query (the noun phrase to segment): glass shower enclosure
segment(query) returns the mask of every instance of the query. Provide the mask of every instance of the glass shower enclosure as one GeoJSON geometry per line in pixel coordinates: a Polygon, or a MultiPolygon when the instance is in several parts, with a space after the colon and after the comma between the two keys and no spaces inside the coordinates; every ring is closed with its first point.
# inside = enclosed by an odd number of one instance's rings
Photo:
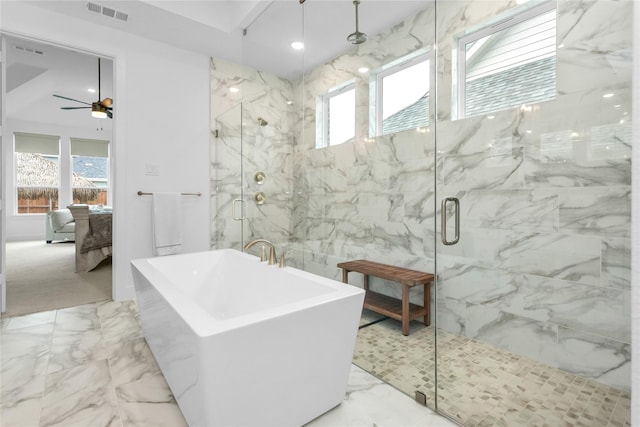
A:
{"type": "MultiPolygon", "coordinates": [[[[307,0],[300,2],[272,2],[248,28],[243,39],[245,64],[212,58],[212,221],[212,248],[239,248],[252,238],[268,238],[288,258],[286,264],[341,281],[340,262],[364,259],[436,274],[431,291],[430,326],[413,321],[408,336],[402,334],[400,322],[364,311],[353,363],[462,425],[525,425],[562,424],[566,419],[590,425],[629,425],[631,341],[630,302],[632,2],[618,1],[362,1],[359,6],[360,30],[368,34],[366,42],[355,46],[345,41],[353,26],[326,28],[333,15],[354,16],[352,2],[307,0]],[[286,16],[305,49],[281,58],[290,71],[259,70],[249,65],[251,52],[273,54],[261,41],[285,29],[272,27],[278,16],[286,16]],[[393,17],[393,25],[373,27],[374,16],[393,17]],[[319,56],[319,41],[333,47],[331,56],[319,56]],[[390,100],[399,93],[407,97],[393,107],[390,100]]],[[[371,289],[400,300],[398,284],[371,277],[371,289]]],[[[421,304],[424,299],[419,286],[410,293],[411,303],[421,304]]],[[[350,283],[362,287],[362,280],[351,274],[350,283]]]]}
{"type": "Polygon", "coordinates": [[[443,221],[437,221],[436,268],[436,307],[438,410],[463,424],[562,425],[566,422],[588,425],[629,425],[629,400],[631,384],[630,242],[631,230],[631,51],[633,2],[560,0],[548,2],[436,1],[438,58],[436,144],[436,188],[438,204],[449,197],[458,203],[445,202],[443,221]],[[446,244],[458,234],[458,244],[446,244]]]}

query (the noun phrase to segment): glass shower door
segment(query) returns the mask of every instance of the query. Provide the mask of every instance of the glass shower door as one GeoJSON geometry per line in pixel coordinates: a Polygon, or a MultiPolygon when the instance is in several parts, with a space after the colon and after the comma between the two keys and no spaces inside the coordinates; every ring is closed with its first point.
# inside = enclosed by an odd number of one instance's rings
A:
{"type": "Polygon", "coordinates": [[[579,2],[561,0],[549,2],[475,1],[436,1],[438,55],[436,145],[436,259],[437,411],[465,425],[588,425],[628,425],[631,369],[630,326],[631,49],[633,2],[595,1],[579,2]]]}
{"type": "Polygon", "coordinates": [[[211,199],[211,211],[215,213],[212,217],[212,238],[211,247],[217,249],[231,248],[242,250],[244,239],[245,205],[243,188],[242,129],[242,104],[239,103],[220,115],[216,119],[212,137],[211,161],[212,167],[211,176],[213,193],[211,199]]]}

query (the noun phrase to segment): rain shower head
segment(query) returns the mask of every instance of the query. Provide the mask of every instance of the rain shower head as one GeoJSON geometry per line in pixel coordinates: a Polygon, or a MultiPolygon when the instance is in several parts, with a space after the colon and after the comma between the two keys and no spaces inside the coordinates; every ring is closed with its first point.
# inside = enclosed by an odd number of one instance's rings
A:
{"type": "Polygon", "coordinates": [[[352,44],[360,44],[364,43],[367,39],[367,35],[359,31],[358,22],[358,6],[361,0],[354,0],[353,3],[355,6],[355,32],[348,35],[347,40],[349,42],[352,44]]]}

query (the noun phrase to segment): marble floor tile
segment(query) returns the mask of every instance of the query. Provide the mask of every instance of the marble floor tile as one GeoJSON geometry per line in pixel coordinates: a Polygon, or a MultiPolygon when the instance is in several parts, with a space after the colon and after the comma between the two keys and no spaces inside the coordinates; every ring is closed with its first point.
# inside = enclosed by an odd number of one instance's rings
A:
{"type": "Polygon", "coordinates": [[[0,400],[4,406],[8,404],[15,404],[23,400],[41,397],[44,386],[44,378],[50,353],[50,344],[53,331],[53,323],[47,323],[35,326],[29,326],[2,331],[0,338],[0,400]]]}
{"type": "MultiPolygon", "coordinates": [[[[7,402],[3,400],[0,406],[0,424],[3,427],[39,427],[40,415],[42,404],[42,390],[39,395],[40,396],[25,399],[15,402],[7,402]]],[[[44,377],[42,377],[43,382],[44,384],[44,377]]]]}
{"type": "Polygon", "coordinates": [[[452,427],[456,424],[439,416],[423,406],[410,399],[400,391],[374,377],[357,366],[352,364],[346,398],[341,404],[306,425],[306,427],[329,427],[344,426],[355,427],[362,426],[395,427],[399,426],[408,427],[452,427]]]}
{"type": "Polygon", "coordinates": [[[0,317],[0,329],[2,332],[31,326],[36,326],[54,322],[56,317],[56,310],[41,312],[27,315],[11,317],[0,317]]]}
{"type": "Polygon", "coordinates": [[[45,381],[45,374],[44,370],[45,366],[37,356],[27,355],[13,358],[3,363],[0,373],[0,400],[3,406],[10,405],[14,406],[22,401],[40,398],[43,394],[45,381]]]}
{"type": "Polygon", "coordinates": [[[115,302],[113,301],[105,301],[97,303],[98,311],[106,345],[111,346],[128,340],[142,338],[143,334],[136,305],[134,301],[115,302]]]}
{"type": "Polygon", "coordinates": [[[109,347],[106,353],[108,357],[113,379],[114,385],[118,386],[124,384],[135,382],[146,376],[158,375],[161,371],[153,355],[144,338],[139,338],[127,341],[120,342],[115,346],[109,347]]]}
{"type": "Polygon", "coordinates": [[[119,416],[116,394],[112,383],[107,360],[104,359],[47,375],[41,413],[40,426],[55,426],[76,427],[97,426],[120,427],[121,423],[119,416]]]}
{"type": "Polygon", "coordinates": [[[186,422],[162,374],[158,372],[154,374],[146,374],[136,381],[118,386],[116,390],[118,398],[121,418],[123,427],[145,427],[151,425],[155,427],[188,427],[186,422]]]}
{"type": "Polygon", "coordinates": [[[56,332],[61,330],[68,331],[82,332],[90,330],[97,330],[101,329],[100,319],[98,315],[98,309],[96,304],[87,304],[59,310],[56,317],[56,332]]]}
{"type": "Polygon", "coordinates": [[[105,358],[105,352],[103,335],[101,329],[93,330],[95,329],[80,332],[72,331],[60,330],[56,328],[52,341],[47,373],[51,373],[85,364],[89,362],[105,358]]]}

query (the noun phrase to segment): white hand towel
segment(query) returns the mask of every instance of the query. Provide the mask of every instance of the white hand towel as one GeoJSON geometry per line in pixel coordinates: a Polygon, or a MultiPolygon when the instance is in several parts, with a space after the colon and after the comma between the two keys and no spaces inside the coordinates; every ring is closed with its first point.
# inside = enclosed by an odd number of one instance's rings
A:
{"type": "Polygon", "coordinates": [[[182,221],[181,216],[182,210],[180,193],[153,193],[153,242],[156,256],[161,256],[180,253],[182,241],[181,230],[182,221]]]}

